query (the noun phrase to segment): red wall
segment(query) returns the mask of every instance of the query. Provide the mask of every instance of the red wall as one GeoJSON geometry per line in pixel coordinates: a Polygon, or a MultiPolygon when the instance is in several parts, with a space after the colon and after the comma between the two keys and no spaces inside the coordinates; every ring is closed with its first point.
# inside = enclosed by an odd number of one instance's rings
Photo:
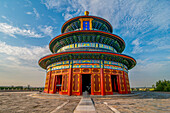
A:
{"type": "Polygon", "coordinates": [[[44,92],[47,93],[56,93],[56,89],[57,77],[55,76],[62,75],[62,81],[61,91],[57,92],[60,94],[67,95],[82,95],[82,74],[91,74],[91,95],[112,95],[113,93],[112,85],[111,76],[117,76],[118,92],[118,93],[122,94],[126,94],[130,93],[130,89],[128,75],[127,73],[122,71],[109,69],[97,68],[73,68],[75,69],[69,68],[71,69],[66,69],[50,71],[47,74],[46,79],[44,92]]]}

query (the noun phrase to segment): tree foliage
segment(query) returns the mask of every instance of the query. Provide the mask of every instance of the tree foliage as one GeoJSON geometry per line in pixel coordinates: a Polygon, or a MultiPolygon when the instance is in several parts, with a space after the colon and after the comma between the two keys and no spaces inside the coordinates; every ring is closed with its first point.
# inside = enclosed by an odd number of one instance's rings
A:
{"type": "Polygon", "coordinates": [[[160,80],[156,82],[156,86],[153,85],[151,86],[155,88],[155,91],[170,91],[170,80],[160,80]]]}

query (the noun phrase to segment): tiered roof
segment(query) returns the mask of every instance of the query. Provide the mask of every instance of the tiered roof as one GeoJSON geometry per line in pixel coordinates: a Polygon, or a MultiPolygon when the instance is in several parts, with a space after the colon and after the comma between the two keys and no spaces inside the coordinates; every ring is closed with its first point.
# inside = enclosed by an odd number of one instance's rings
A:
{"type": "Polygon", "coordinates": [[[123,39],[116,35],[111,33],[113,30],[111,24],[106,20],[102,18],[94,16],[90,16],[86,15],[87,16],[80,16],[73,18],[69,20],[64,23],[61,29],[61,35],[59,35],[52,39],[50,43],[49,42],[49,47],[51,51],[53,54],[44,57],[39,60],[39,64],[42,68],[47,69],[47,66],[53,63],[61,61],[70,60],[88,59],[99,60],[106,60],[118,62],[123,64],[127,66],[128,70],[129,69],[133,68],[136,64],[136,60],[131,57],[126,55],[121,54],[125,48],[125,43],[123,39]],[[82,20],[89,20],[90,18],[90,29],[86,30],[82,30],[82,20]],[[91,46],[81,46],[86,43],[91,46]]]}

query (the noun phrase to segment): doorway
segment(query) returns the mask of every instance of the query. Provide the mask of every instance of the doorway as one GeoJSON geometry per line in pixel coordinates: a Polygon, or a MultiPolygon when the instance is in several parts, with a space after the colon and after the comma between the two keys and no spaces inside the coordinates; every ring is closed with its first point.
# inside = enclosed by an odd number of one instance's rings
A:
{"type": "Polygon", "coordinates": [[[89,74],[82,74],[82,92],[83,92],[87,91],[90,95],[91,93],[91,75],[89,74]]]}
{"type": "Polygon", "coordinates": [[[60,93],[59,92],[61,91],[62,81],[62,75],[57,75],[56,78],[56,92],[60,93]]]}
{"type": "Polygon", "coordinates": [[[117,76],[115,75],[111,75],[112,87],[112,91],[114,92],[118,92],[118,87],[117,76]]]}

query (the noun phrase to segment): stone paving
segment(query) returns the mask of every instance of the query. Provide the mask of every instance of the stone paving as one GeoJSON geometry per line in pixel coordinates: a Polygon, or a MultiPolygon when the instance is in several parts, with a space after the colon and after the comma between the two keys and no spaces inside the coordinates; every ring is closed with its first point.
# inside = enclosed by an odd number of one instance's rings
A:
{"type": "MultiPolygon", "coordinates": [[[[70,99],[66,98],[63,98],[63,96],[59,96],[59,94],[57,98],[56,97],[57,95],[54,96],[48,95],[41,96],[40,98],[37,97],[27,96],[33,93],[33,95],[37,93],[31,92],[0,92],[0,113],[49,113],[51,112],[59,106],[61,105],[65,102],[69,100],[69,103],[67,104],[58,112],[56,113],[72,113],[79,102],[80,100],[80,96],[79,98],[75,98],[71,97],[70,99]]],[[[42,94],[38,94],[36,95],[40,95],[42,94]]]]}
{"type": "MultiPolygon", "coordinates": [[[[70,101],[56,112],[58,113],[73,113],[76,108],[82,97],[83,96],[71,96],[54,94],[54,95],[50,94],[46,94],[42,93],[43,94],[38,94],[38,92],[0,92],[0,113],[20,113],[18,112],[27,113],[49,113],[53,111],[59,106],[63,104],[65,102],[70,101]]],[[[121,113],[144,113],[142,112],[149,113],[170,113],[170,93],[142,92],[141,91],[139,95],[127,96],[103,96],[105,97],[99,96],[91,96],[91,97],[94,102],[94,106],[96,110],[97,113],[112,113],[114,112],[103,103],[107,103],[110,107],[111,106],[117,110],[121,113]]]]}
{"type": "Polygon", "coordinates": [[[170,94],[159,93],[153,92],[140,92],[140,95],[128,97],[120,97],[108,96],[104,98],[96,98],[94,97],[93,99],[95,103],[96,111],[99,113],[112,113],[112,111],[105,106],[104,102],[107,102],[109,106],[111,106],[116,109],[121,113],[170,113],[170,94]]]}
{"type": "Polygon", "coordinates": [[[95,109],[94,105],[90,97],[86,98],[82,98],[74,111],[74,113],[95,113],[96,112],[95,109]]]}

